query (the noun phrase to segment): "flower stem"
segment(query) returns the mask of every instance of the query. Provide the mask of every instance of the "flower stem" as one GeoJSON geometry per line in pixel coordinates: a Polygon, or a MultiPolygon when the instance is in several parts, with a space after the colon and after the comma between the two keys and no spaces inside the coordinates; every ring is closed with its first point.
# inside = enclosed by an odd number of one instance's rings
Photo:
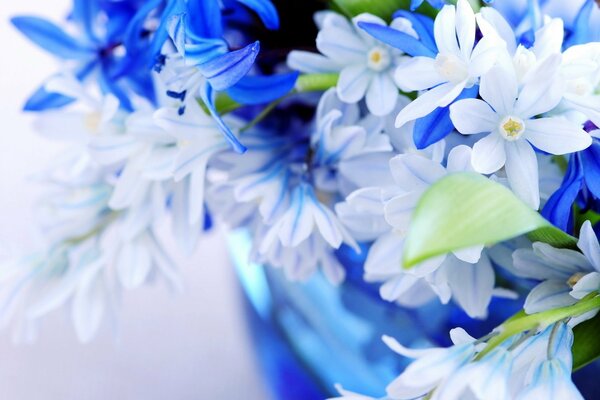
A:
{"type": "Polygon", "coordinates": [[[594,294],[593,297],[585,298],[573,305],[524,316],[519,316],[508,320],[495,329],[500,333],[491,339],[483,350],[477,355],[476,359],[481,359],[492,350],[509,338],[517,334],[531,330],[545,327],[566,318],[578,316],[590,311],[600,308],[600,296],[594,294]]]}

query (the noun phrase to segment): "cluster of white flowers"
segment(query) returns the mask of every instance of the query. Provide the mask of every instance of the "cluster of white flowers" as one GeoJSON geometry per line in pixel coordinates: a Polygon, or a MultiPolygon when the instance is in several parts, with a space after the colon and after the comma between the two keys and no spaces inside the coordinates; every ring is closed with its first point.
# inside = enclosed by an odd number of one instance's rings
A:
{"type": "MultiPolygon", "coordinates": [[[[578,29],[594,2],[588,1],[568,30],[563,18],[553,18],[531,2],[526,18],[509,22],[503,6],[474,8],[468,0],[427,2],[440,9],[434,18],[400,9],[388,21],[366,12],[350,18],[330,10],[316,12],[316,52],[291,50],[286,62],[267,66],[257,58],[261,44],[223,16],[221,2],[171,0],[140,8],[125,29],[98,51],[100,85],[89,84],[83,70],[68,69],[50,79],[28,105],[41,111],[36,126],[46,137],[73,142],[77,151],[47,175],[57,187],[40,208],[42,226],[49,239],[48,250],[0,270],[1,287],[8,289],[0,307],[0,322],[5,323],[19,310],[21,332],[31,339],[40,318],[61,305],[70,304],[76,331],[83,342],[91,339],[106,314],[113,314],[123,289],[132,289],[160,277],[177,290],[182,284],[158,237],[165,220],[171,219],[173,236],[184,251],[191,252],[206,227],[217,220],[252,233],[251,260],[281,269],[290,280],[307,280],[320,270],[333,285],[343,283],[346,272],[338,250],[364,251],[364,281],[379,285],[381,299],[406,307],[418,307],[435,300],[447,305],[451,300],[471,318],[486,319],[493,297],[519,298],[517,276],[541,282],[526,296],[525,313],[534,314],[582,304],[600,292],[600,245],[586,213],[574,222],[573,209],[596,213],[600,197],[600,42],[593,42],[593,29],[578,29]],[[484,183],[496,182],[513,192],[533,214],[538,211],[568,233],[581,228],[577,251],[524,240],[513,246],[471,246],[426,260],[407,270],[402,266],[407,238],[422,196],[439,181],[459,172],[478,176],[484,183]],[[150,59],[157,61],[142,78],[137,76],[150,59]],[[293,70],[267,77],[264,71],[293,70]],[[511,278],[497,279],[499,268],[511,278]]],[[[581,398],[570,379],[572,327],[596,314],[598,306],[591,302],[591,308],[503,336],[502,326],[483,339],[475,340],[461,330],[451,331],[454,347],[411,351],[390,338],[383,339],[394,351],[415,360],[388,388],[388,399],[494,399],[581,398]]],[[[14,22],[24,33],[62,57],[89,60],[90,48],[42,21],[24,17],[14,22]]],[[[269,30],[279,23],[271,1],[238,1],[256,12],[269,30]]],[[[340,389],[344,399],[369,399],[340,389]]]]}

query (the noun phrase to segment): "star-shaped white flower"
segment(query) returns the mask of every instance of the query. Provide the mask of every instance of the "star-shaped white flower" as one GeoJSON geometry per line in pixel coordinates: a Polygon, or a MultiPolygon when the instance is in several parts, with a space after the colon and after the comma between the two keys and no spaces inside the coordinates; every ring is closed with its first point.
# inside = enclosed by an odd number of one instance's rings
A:
{"type": "MultiPolygon", "coordinates": [[[[485,174],[491,174],[505,167],[506,174],[512,190],[522,199],[535,209],[539,208],[540,201],[537,157],[534,148],[556,155],[567,154],[582,150],[591,145],[591,137],[577,124],[559,117],[535,118],[554,109],[562,99],[562,89],[551,79],[543,79],[531,80],[519,90],[518,80],[513,69],[496,66],[481,79],[480,96],[484,99],[466,99],[457,102],[450,107],[450,113],[453,124],[460,133],[467,135],[485,133],[489,133],[473,146],[472,165],[476,171],[485,174]]],[[[548,58],[545,62],[545,71],[556,70],[560,64],[560,56],[556,55],[548,58]]],[[[549,73],[543,76],[553,76],[549,73]]]]}

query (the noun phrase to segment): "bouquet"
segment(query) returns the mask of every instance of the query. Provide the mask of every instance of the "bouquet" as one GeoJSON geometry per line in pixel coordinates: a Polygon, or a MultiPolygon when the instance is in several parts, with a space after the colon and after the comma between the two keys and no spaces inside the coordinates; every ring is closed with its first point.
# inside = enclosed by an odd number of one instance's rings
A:
{"type": "Polygon", "coordinates": [[[497,0],[489,4],[475,0],[312,0],[74,0],[72,11],[63,23],[32,16],[13,17],[14,27],[61,61],[62,68],[29,97],[23,109],[37,114],[35,127],[45,137],[71,142],[73,148],[42,174],[51,187],[37,213],[49,246],[2,265],[0,321],[15,324],[17,337],[32,340],[43,317],[62,306],[70,308],[74,328],[81,342],[91,341],[103,321],[113,316],[123,292],[160,280],[177,290],[183,283],[160,236],[171,235],[184,251],[190,251],[215,223],[248,232],[253,245],[243,257],[271,268],[279,268],[289,281],[305,281],[320,273],[333,285],[342,285],[348,273],[341,254],[360,256],[361,280],[376,287],[381,300],[400,308],[419,309],[433,302],[457,306],[470,319],[503,319],[484,336],[474,337],[459,326],[450,331],[451,346],[408,348],[401,337],[382,337],[389,350],[412,362],[379,393],[356,394],[338,387],[340,399],[364,400],[386,393],[384,399],[583,399],[571,375],[600,356],[600,243],[600,11],[597,1],[497,0]],[[510,299],[521,311],[506,319],[494,299],[510,299]],[[170,233],[157,228],[165,218],[172,223],[170,233]]]}

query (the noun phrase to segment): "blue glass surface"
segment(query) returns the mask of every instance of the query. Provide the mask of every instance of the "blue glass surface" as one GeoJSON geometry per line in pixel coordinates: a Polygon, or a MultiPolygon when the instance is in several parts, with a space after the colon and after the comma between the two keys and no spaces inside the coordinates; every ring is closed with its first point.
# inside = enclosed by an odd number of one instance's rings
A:
{"type": "MultiPolygon", "coordinates": [[[[376,397],[383,396],[386,385],[398,375],[409,361],[399,356],[386,347],[381,340],[382,335],[390,335],[410,347],[449,346],[448,330],[460,326],[475,336],[483,336],[519,309],[521,301],[495,299],[490,306],[490,315],[495,318],[485,321],[472,320],[458,307],[433,302],[416,310],[408,310],[380,299],[377,286],[362,281],[362,258],[345,248],[338,250],[337,256],[347,269],[347,279],[341,286],[333,286],[318,272],[309,281],[302,283],[288,281],[280,270],[247,262],[251,247],[251,239],[247,231],[241,230],[228,235],[230,252],[242,287],[247,297],[249,323],[266,380],[276,400],[320,400],[336,395],[334,384],[341,383],[346,389],[376,397]]],[[[590,376],[598,373],[600,366],[596,363],[575,374],[575,380],[585,397],[598,392],[598,386],[590,376]]]]}

